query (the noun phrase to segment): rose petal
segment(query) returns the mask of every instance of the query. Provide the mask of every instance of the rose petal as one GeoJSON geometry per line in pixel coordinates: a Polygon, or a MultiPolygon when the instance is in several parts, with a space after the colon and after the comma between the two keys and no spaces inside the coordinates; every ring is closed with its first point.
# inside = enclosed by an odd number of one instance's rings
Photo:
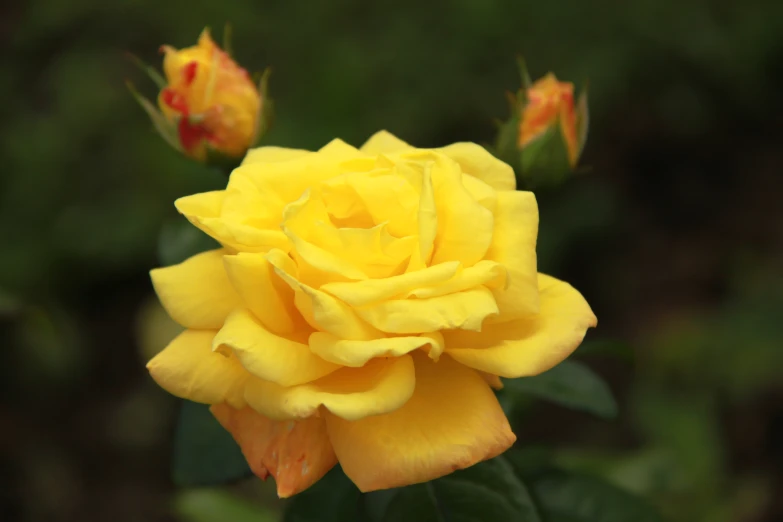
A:
{"type": "Polygon", "coordinates": [[[495,226],[492,235],[492,242],[485,258],[499,263],[508,269],[508,288],[492,290],[501,313],[488,322],[501,322],[515,319],[539,312],[536,250],[536,243],[538,224],[538,211],[535,195],[531,192],[513,191],[515,192],[498,192],[497,208],[495,214],[495,226]]]}
{"type": "Polygon", "coordinates": [[[350,479],[364,492],[429,481],[495,456],[506,450],[516,440],[505,416],[490,388],[477,372],[462,366],[445,356],[435,363],[419,355],[415,361],[416,388],[412,397],[404,406],[390,413],[349,421],[332,414],[325,415],[329,437],[342,467],[350,479]]]}
{"type": "Polygon", "coordinates": [[[361,368],[344,368],[314,382],[287,388],[259,379],[250,379],[245,388],[245,398],[250,406],[258,412],[274,419],[306,418],[314,414],[322,406],[335,415],[350,420],[354,420],[395,410],[403,405],[410,397],[414,390],[415,382],[413,363],[408,354],[397,358],[385,359],[373,359],[361,368]]]}
{"type": "Polygon", "coordinates": [[[241,301],[230,282],[223,264],[223,257],[227,251],[219,249],[198,254],[177,265],[152,270],[150,274],[154,288],[163,306],[172,318],[186,328],[217,329],[221,327],[228,314],[241,305],[241,301]]]}
{"type": "Polygon", "coordinates": [[[361,367],[373,358],[380,357],[398,357],[429,345],[429,354],[431,358],[437,359],[443,351],[444,347],[442,335],[438,332],[408,337],[394,337],[371,340],[357,341],[341,339],[328,333],[316,332],[310,335],[309,342],[310,349],[321,358],[334,363],[350,367],[361,367]]]}
{"type": "Polygon", "coordinates": [[[377,132],[372,136],[361,146],[360,150],[367,154],[384,154],[398,152],[414,148],[387,131],[382,130],[377,132]]]}
{"type": "Polygon", "coordinates": [[[285,498],[305,490],[321,478],[336,464],[337,460],[326,433],[325,424],[322,418],[313,417],[298,421],[273,421],[259,414],[248,407],[237,410],[225,404],[211,406],[212,413],[226,430],[230,432],[240,447],[253,472],[264,480],[270,473],[275,479],[279,498],[285,498]]]}
{"type": "Polygon", "coordinates": [[[340,366],[326,361],[311,352],[307,344],[281,337],[269,331],[247,310],[237,310],[227,318],[225,324],[214,338],[212,345],[214,350],[230,348],[246,370],[257,377],[284,386],[292,386],[313,381],[337,370],[340,366]]]}
{"type": "Polygon", "coordinates": [[[541,307],[539,315],[500,324],[487,325],[481,333],[458,331],[443,332],[446,343],[446,352],[458,361],[473,368],[508,378],[536,375],[551,368],[569,356],[580,344],[588,328],[597,325],[596,317],[580,293],[568,284],[543,274],[538,274],[541,307]]]}
{"type": "Polygon", "coordinates": [[[357,315],[379,330],[385,332],[399,334],[421,333],[460,328],[470,330],[480,331],[484,320],[498,313],[498,309],[491,292],[485,287],[481,286],[466,291],[424,299],[402,299],[386,301],[356,309],[357,315]]]}
{"type": "Polygon", "coordinates": [[[353,282],[336,282],[323,285],[320,289],[337,297],[343,301],[353,306],[362,306],[405,294],[413,289],[436,285],[444,282],[456,275],[459,268],[459,262],[454,261],[439,264],[417,271],[380,279],[371,279],[353,282]]]}
{"type": "Polygon", "coordinates": [[[147,363],[147,368],[155,381],[168,392],[178,397],[201,403],[212,404],[227,402],[238,409],[244,406],[244,384],[249,375],[235,358],[212,351],[212,342],[216,332],[209,330],[187,330],[178,336],[162,351],[147,363]]]}
{"type": "Polygon", "coordinates": [[[290,333],[296,330],[302,331],[305,326],[301,316],[294,306],[294,292],[276,273],[264,254],[256,253],[240,253],[236,255],[228,255],[223,258],[227,275],[236,291],[241,297],[244,303],[263,324],[269,330],[276,333],[290,333]]]}
{"type": "Polygon", "coordinates": [[[459,163],[462,172],[479,179],[496,190],[516,190],[516,180],[512,167],[497,158],[481,146],[473,143],[462,142],[453,144],[437,150],[459,163]]]}

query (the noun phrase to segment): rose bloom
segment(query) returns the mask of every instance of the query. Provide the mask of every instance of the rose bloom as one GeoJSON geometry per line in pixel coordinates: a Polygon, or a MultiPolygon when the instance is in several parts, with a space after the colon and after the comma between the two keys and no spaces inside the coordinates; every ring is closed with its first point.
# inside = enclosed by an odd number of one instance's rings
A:
{"type": "Polygon", "coordinates": [[[262,101],[260,93],[247,72],[233,61],[230,56],[218,47],[210,37],[209,31],[204,29],[196,46],[178,50],[168,46],[163,46],[164,57],[163,68],[168,85],[162,89],[158,97],[158,103],[165,117],[177,126],[180,144],[187,154],[201,161],[206,159],[208,148],[232,157],[242,157],[252,144],[257,134],[262,101]]]}
{"type": "Polygon", "coordinates": [[[534,83],[526,92],[527,102],[524,108],[521,119],[518,142],[519,147],[523,149],[529,144],[543,135],[554,125],[559,125],[568,153],[569,162],[572,167],[576,165],[578,159],[580,146],[577,129],[577,121],[578,117],[574,101],[574,86],[571,82],[559,82],[554,74],[550,73],[534,83]]]}
{"type": "Polygon", "coordinates": [[[173,395],[212,405],[212,412],[236,440],[257,476],[274,475],[281,498],[308,488],[339,461],[345,473],[363,492],[427,481],[496,456],[510,447],[516,438],[491,388],[503,387],[499,377],[533,376],[561,362],[577,347],[596,319],[585,299],[568,284],[536,271],[537,204],[533,193],[516,191],[513,170],[476,144],[459,143],[438,149],[417,149],[382,131],[358,149],[336,139],[317,152],[271,147],[255,148],[232,174],[226,189],[180,198],[175,206],[196,226],[220,242],[224,248],[195,255],[181,264],[151,271],[154,287],[168,313],[187,330],[147,364],[153,378],[173,395]]]}

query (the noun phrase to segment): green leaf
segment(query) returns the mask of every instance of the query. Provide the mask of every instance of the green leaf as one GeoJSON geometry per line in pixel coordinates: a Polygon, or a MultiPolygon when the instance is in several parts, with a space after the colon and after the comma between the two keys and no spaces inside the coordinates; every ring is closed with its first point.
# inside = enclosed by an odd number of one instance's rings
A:
{"type": "Polygon", "coordinates": [[[617,414],[617,405],[608,386],[602,379],[586,366],[578,362],[566,360],[548,371],[537,376],[503,380],[505,387],[502,393],[508,395],[524,396],[529,395],[554,402],[569,408],[590,412],[604,418],[614,418],[617,414]]]}
{"type": "Polygon", "coordinates": [[[184,522],[276,522],[278,519],[276,514],[260,506],[251,503],[234,495],[222,491],[211,489],[195,489],[180,493],[175,500],[175,511],[184,522]]]}
{"type": "Polygon", "coordinates": [[[214,485],[249,477],[252,473],[239,447],[231,436],[218,422],[209,410],[209,406],[188,401],[183,401],[175,438],[172,473],[174,482],[178,485],[188,487],[214,485]]]}
{"type": "Polygon", "coordinates": [[[362,513],[361,494],[357,487],[347,478],[338,464],[329,473],[308,489],[292,497],[288,504],[283,518],[283,522],[349,522],[362,519],[362,513]]]}
{"type": "Polygon", "coordinates": [[[578,98],[576,106],[576,119],[577,137],[578,149],[577,158],[579,158],[583,151],[587,140],[589,127],[589,114],[587,92],[587,86],[585,86],[578,98]]]}
{"type": "Polygon", "coordinates": [[[209,250],[219,248],[220,244],[180,216],[179,218],[163,224],[158,241],[158,258],[163,267],[179,263],[196,254],[209,250]]]}
{"type": "Polygon", "coordinates": [[[456,472],[434,481],[410,486],[389,492],[370,493],[366,495],[367,512],[374,522],[495,522],[501,521],[537,522],[541,520],[525,486],[515,474],[511,465],[503,458],[499,457],[456,472]],[[373,508],[374,503],[381,505],[381,509],[373,508]]]}
{"type": "Polygon", "coordinates": [[[586,475],[573,474],[563,471],[551,471],[536,478],[529,483],[538,506],[546,522],[662,522],[660,515],[643,499],[614,486],[604,480],[586,475]]]}

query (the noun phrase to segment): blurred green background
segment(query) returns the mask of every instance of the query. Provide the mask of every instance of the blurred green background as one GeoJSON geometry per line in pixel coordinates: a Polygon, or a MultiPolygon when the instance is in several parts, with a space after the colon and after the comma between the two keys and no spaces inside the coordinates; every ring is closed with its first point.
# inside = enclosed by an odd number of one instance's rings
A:
{"type": "MultiPolygon", "coordinates": [[[[272,66],[271,93],[276,102],[277,122],[266,143],[316,149],[337,135],[356,145],[382,127],[421,147],[460,141],[493,142],[496,119],[508,117],[504,92],[519,88],[515,56],[524,52],[534,77],[553,70],[560,78],[590,84],[591,132],[583,162],[592,168],[557,191],[541,194],[540,269],[572,282],[589,299],[601,322],[588,343],[631,347],[632,359],[590,355],[591,366],[608,379],[621,404],[620,418],[608,422],[543,404],[515,428],[522,443],[554,444],[563,463],[601,473],[619,485],[647,496],[674,522],[770,522],[783,520],[783,205],[783,67],[783,3],[763,0],[495,1],[483,0],[283,2],[226,0],[196,3],[139,0],[30,0],[0,7],[2,117],[0,121],[0,311],[3,363],[0,367],[0,521],[223,521],[212,496],[179,496],[168,475],[176,403],[149,380],[143,364],[175,331],[155,303],[147,271],[158,265],[160,228],[181,225],[172,203],[178,196],[222,187],[226,178],[176,155],[152,132],[150,122],[125,89],[126,78],[152,97],[154,88],[124,56],[128,50],[155,64],[159,45],[190,46],[206,24],[220,37],[225,22],[233,24],[235,56],[250,71],[272,66]]],[[[269,488],[251,480],[237,488],[269,498],[269,488]]]]}

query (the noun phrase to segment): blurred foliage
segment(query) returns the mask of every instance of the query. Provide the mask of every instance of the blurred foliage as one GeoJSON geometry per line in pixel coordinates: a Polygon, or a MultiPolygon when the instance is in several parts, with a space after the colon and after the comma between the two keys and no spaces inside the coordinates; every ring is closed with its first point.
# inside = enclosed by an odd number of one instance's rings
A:
{"type": "MultiPolygon", "coordinates": [[[[143,0],[93,1],[30,0],[2,7],[0,96],[6,101],[0,123],[0,242],[0,332],[7,354],[0,381],[3,393],[0,476],[9,480],[0,498],[1,521],[204,521],[229,498],[220,492],[185,492],[170,510],[174,490],[169,473],[177,402],[150,383],[142,364],[178,331],[150,302],[149,268],[178,261],[179,251],[203,249],[201,236],[175,236],[191,243],[158,254],[159,232],[184,226],[171,203],[179,196],[223,187],[225,175],[182,159],[160,140],[124,86],[129,79],[149,97],[155,89],[125,56],[128,51],[155,65],[159,44],[190,45],[205,24],[217,30],[230,20],[236,58],[251,70],[274,69],[270,87],[278,115],[267,144],[315,148],[338,136],[357,145],[381,127],[423,147],[464,140],[494,143],[497,120],[508,117],[504,92],[519,88],[515,56],[524,52],[534,78],[552,69],[561,79],[590,84],[591,131],[583,161],[590,168],[559,189],[538,192],[541,215],[539,262],[542,270],[570,281],[585,294],[598,314],[600,338],[620,341],[579,351],[595,372],[607,378],[620,403],[620,417],[611,423],[536,402],[511,418],[522,444],[544,443],[555,447],[553,458],[563,468],[601,475],[610,484],[647,495],[674,522],[773,522],[783,517],[783,391],[780,384],[783,239],[781,228],[783,76],[775,66],[783,56],[783,3],[757,0],[539,2],[459,0],[448,2],[244,2],[233,0],[200,4],[143,0]],[[622,362],[601,354],[630,345],[635,355],[622,362]]],[[[265,496],[263,504],[280,516],[280,503],[265,496]]]]}

